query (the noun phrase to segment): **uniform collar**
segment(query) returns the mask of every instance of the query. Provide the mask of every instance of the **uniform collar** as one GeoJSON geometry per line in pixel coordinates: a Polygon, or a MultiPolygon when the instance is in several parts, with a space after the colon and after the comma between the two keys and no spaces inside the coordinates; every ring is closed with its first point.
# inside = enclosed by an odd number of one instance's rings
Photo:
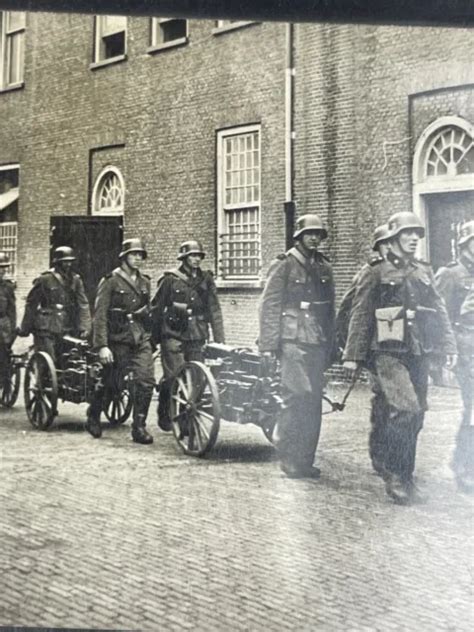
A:
{"type": "Polygon", "coordinates": [[[459,261],[470,273],[474,273],[474,261],[463,253],[461,253],[459,257],[459,261]]]}

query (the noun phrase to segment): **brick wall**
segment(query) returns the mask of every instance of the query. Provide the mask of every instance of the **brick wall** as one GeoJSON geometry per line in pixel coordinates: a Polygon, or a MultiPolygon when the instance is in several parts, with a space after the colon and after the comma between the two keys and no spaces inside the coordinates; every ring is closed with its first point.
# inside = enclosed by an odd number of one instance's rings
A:
{"type": "MultiPolygon", "coordinates": [[[[187,237],[201,238],[208,253],[205,265],[216,271],[216,136],[219,129],[254,123],[262,125],[262,247],[265,272],[273,255],[284,250],[284,182],[285,24],[260,24],[214,36],[212,21],[190,21],[188,45],[148,55],[149,25],[148,18],[128,18],[127,61],[91,70],[93,48],[93,18],[84,14],[28,14],[24,89],[0,94],[0,118],[9,124],[0,126],[0,164],[21,163],[19,222],[18,292],[20,307],[35,275],[48,264],[49,216],[88,214],[91,184],[107,163],[119,167],[126,182],[125,236],[143,236],[151,253],[146,268],[155,280],[164,268],[174,265],[178,244],[187,237]]],[[[324,246],[333,259],[339,298],[366,255],[373,227],[394,212],[411,208],[411,163],[415,139],[433,119],[453,112],[473,120],[472,91],[460,87],[472,80],[472,35],[470,30],[313,24],[295,25],[295,193],[299,213],[318,212],[327,220],[331,235],[324,246]]],[[[225,290],[221,292],[229,342],[252,344],[256,336],[258,290],[225,290]]]]}

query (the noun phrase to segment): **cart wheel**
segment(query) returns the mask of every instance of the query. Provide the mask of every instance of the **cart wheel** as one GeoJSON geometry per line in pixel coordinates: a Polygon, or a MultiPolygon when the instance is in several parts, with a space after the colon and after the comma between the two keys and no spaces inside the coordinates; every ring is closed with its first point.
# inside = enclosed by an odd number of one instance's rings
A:
{"type": "Polygon", "coordinates": [[[10,357],[7,373],[0,385],[0,404],[7,408],[13,407],[17,400],[20,387],[20,366],[12,362],[10,357]]]}
{"type": "Polygon", "coordinates": [[[179,445],[186,454],[193,456],[202,456],[212,448],[218,435],[220,420],[220,410],[218,389],[214,378],[210,371],[203,363],[192,361],[184,365],[175,376],[171,384],[170,395],[170,418],[174,435],[179,445]]]}
{"type": "Polygon", "coordinates": [[[104,399],[103,410],[107,419],[112,426],[117,426],[124,423],[130,416],[132,409],[132,400],[128,389],[125,385],[120,391],[106,392],[104,399]]]}
{"type": "Polygon", "coordinates": [[[28,418],[34,428],[42,430],[46,430],[51,424],[57,412],[58,387],[55,366],[50,356],[44,352],[35,352],[31,357],[26,367],[24,382],[24,394],[25,406],[28,418]]]}

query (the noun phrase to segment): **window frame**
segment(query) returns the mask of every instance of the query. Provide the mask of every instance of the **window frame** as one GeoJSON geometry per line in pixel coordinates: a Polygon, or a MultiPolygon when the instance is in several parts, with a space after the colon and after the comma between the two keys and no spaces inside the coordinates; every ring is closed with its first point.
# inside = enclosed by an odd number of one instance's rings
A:
{"type": "Polygon", "coordinates": [[[118,30],[113,33],[109,33],[108,35],[124,32],[124,52],[118,55],[102,59],[100,57],[100,51],[103,37],[104,37],[102,24],[104,18],[112,16],[108,14],[106,15],[94,15],[94,36],[93,61],[90,65],[91,69],[99,68],[120,62],[127,59],[127,46],[128,24],[127,16],[113,16],[116,17],[123,17],[125,20],[125,28],[123,30],[118,30]]]}
{"type": "Polygon", "coordinates": [[[24,87],[25,53],[25,46],[27,18],[27,11],[0,11],[1,22],[0,27],[0,92],[18,89],[24,87]],[[20,52],[18,64],[18,72],[21,77],[19,81],[8,83],[8,76],[11,72],[10,43],[16,36],[20,37],[20,52]],[[11,29],[7,28],[7,24],[12,13],[20,13],[24,15],[22,26],[11,29]]]}
{"type": "MultiPolygon", "coordinates": [[[[5,249],[2,243],[3,235],[0,235],[0,251],[7,252],[10,256],[13,254],[11,258],[11,263],[8,269],[7,278],[15,280],[17,276],[18,264],[17,258],[18,254],[18,221],[7,221],[3,222],[0,222],[0,233],[1,231],[1,227],[14,227],[14,235],[6,236],[14,239],[14,248],[12,249],[8,247],[5,249]]],[[[12,163],[8,164],[0,165],[0,171],[7,171],[18,170],[18,183],[19,195],[20,193],[20,163],[12,163]]]]}
{"type": "Polygon", "coordinates": [[[91,214],[95,216],[123,216],[125,211],[125,193],[126,195],[125,182],[122,173],[118,168],[112,165],[105,166],[97,177],[95,181],[92,193],[91,206],[91,214]],[[120,183],[123,193],[123,198],[122,207],[118,210],[108,211],[100,210],[98,207],[99,196],[101,191],[104,180],[109,173],[112,173],[116,175],[120,183]]]}
{"type": "Polygon", "coordinates": [[[217,157],[216,166],[217,170],[216,185],[217,215],[217,268],[216,283],[218,287],[249,287],[262,288],[261,274],[262,270],[262,144],[262,127],[260,123],[236,126],[235,127],[218,130],[216,139],[217,147],[217,157]],[[259,198],[258,202],[235,204],[231,205],[233,210],[245,209],[256,205],[258,214],[258,272],[254,275],[232,275],[226,276],[223,272],[222,264],[224,260],[223,249],[223,236],[227,230],[226,221],[226,205],[224,201],[225,189],[225,155],[224,148],[226,138],[240,136],[254,132],[258,133],[259,145],[259,166],[258,182],[259,198]]]}
{"type": "Polygon", "coordinates": [[[159,52],[159,51],[181,46],[186,45],[189,41],[189,20],[184,18],[170,17],[151,17],[150,22],[150,44],[147,49],[147,53],[159,52]],[[185,36],[166,42],[158,43],[156,40],[156,25],[174,21],[176,20],[184,20],[186,24],[186,32],[185,36]]]}

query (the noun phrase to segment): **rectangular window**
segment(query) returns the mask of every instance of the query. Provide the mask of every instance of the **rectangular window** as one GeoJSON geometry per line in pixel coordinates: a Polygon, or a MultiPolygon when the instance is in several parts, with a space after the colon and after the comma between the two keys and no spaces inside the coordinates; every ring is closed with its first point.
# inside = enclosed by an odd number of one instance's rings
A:
{"type": "Polygon", "coordinates": [[[0,89],[6,89],[22,85],[24,78],[24,58],[25,40],[26,12],[7,12],[0,12],[0,61],[1,65],[0,74],[0,89]]]}
{"type": "Polygon", "coordinates": [[[7,272],[8,278],[14,278],[16,273],[17,241],[18,198],[19,198],[19,165],[7,165],[5,166],[0,166],[0,251],[4,252],[8,255],[11,262],[7,272]]]}
{"type": "Polygon", "coordinates": [[[151,18],[151,47],[154,48],[166,47],[176,45],[187,42],[188,32],[188,22],[186,19],[170,18],[151,18]]]}
{"type": "Polygon", "coordinates": [[[94,59],[96,63],[106,61],[119,59],[124,57],[126,53],[126,38],[127,20],[126,16],[121,16],[106,15],[102,16],[96,16],[95,21],[95,52],[94,59]]]}
{"type": "Polygon", "coordinates": [[[232,280],[256,280],[259,276],[261,265],[260,223],[261,197],[260,172],[261,168],[260,139],[260,126],[249,126],[218,132],[218,221],[220,278],[232,280]]]}

